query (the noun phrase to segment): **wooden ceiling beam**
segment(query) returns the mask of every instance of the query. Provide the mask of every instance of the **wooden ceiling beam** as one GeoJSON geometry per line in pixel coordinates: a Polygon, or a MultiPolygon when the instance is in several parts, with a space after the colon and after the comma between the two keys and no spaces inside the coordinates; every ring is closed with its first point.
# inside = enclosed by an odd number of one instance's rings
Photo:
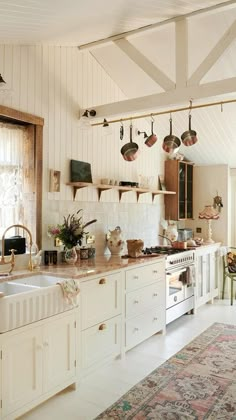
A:
{"type": "Polygon", "coordinates": [[[130,42],[123,38],[119,40],[114,41],[114,44],[119,48],[137,65],[156,83],[165,91],[171,90],[175,88],[175,83],[158,68],[139,51],[133,46],[130,42]]]}
{"type": "Polygon", "coordinates": [[[188,81],[188,85],[199,84],[202,79],[218,60],[226,50],[233,41],[235,40],[236,36],[236,19],[231,26],[224,34],[216,44],[207,56],[198,67],[189,79],[188,81]]]}
{"type": "Polygon", "coordinates": [[[126,115],[129,113],[144,112],[148,110],[157,110],[158,107],[174,106],[183,103],[189,102],[190,99],[197,100],[197,99],[210,98],[220,95],[228,94],[236,91],[236,77],[207,83],[196,86],[187,86],[180,88],[176,88],[175,90],[161,93],[149,95],[142,97],[130,99],[98,106],[92,105],[88,107],[96,110],[96,117],[93,119],[94,123],[98,119],[107,118],[118,115],[122,118],[122,115],[126,115]]]}

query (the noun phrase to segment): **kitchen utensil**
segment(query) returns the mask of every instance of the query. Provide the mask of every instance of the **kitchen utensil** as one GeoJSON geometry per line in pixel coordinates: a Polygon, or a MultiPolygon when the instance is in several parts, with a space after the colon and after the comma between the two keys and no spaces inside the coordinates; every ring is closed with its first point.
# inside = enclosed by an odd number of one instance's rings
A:
{"type": "Polygon", "coordinates": [[[176,153],[178,151],[181,144],[181,142],[179,138],[174,135],[172,135],[172,118],[170,115],[170,134],[164,138],[164,140],[162,146],[163,150],[168,153],[172,153],[174,152],[176,153]]]}
{"type": "Polygon", "coordinates": [[[182,143],[186,146],[190,146],[195,144],[198,140],[196,131],[192,130],[191,127],[191,113],[189,113],[189,130],[185,131],[181,136],[182,143]]]}
{"type": "Polygon", "coordinates": [[[124,128],[123,123],[121,120],[120,131],[120,140],[123,140],[124,134],[124,128]]]}
{"type": "Polygon", "coordinates": [[[121,149],[120,151],[125,161],[132,161],[136,159],[138,157],[140,150],[139,152],[139,148],[138,144],[132,141],[132,122],[130,125],[130,142],[125,144],[121,149]]]}
{"type": "Polygon", "coordinates": [[[157,139],[156,133],[155,135],[153,132],[153,130],[154,120],[152,116],[151,125],[151,135],[149,136],[148,137],[145,141],[146,146],[151,147],[156,143],[157,139]]]}

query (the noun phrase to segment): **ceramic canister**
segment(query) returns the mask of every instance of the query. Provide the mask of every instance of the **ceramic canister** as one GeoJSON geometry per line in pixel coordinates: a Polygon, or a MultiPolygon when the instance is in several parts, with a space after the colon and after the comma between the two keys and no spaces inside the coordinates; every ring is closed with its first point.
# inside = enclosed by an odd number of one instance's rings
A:
{"type": "Polygon", "coordinates": [[[88,259],[89,257],[89,249],[87,248],[81,248],[80,251],[80,259],[88,259]]]}

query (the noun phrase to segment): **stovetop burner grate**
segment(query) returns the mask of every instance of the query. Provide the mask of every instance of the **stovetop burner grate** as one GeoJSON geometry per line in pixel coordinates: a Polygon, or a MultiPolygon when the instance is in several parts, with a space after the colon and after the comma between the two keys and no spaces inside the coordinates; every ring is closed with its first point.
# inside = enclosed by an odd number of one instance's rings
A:
{"type": "Polygon", "coordinates": [[[178,249],[170,247],[159,246],[155,246],[153,247],[146,247],[143,251],[144,254],[146,255],[150,255],[154,253],[169,255],[177,254],[188,250],[186,249],[178,249]]]}

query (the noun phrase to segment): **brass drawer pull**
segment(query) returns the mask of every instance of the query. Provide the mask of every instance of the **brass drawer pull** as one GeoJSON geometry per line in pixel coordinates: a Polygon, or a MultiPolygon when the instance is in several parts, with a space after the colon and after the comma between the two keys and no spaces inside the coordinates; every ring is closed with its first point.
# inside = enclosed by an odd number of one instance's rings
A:
{"type": "Polygon", "coordinates": [[[102,324],[99,326],[99,330],[105,330],[107,328],[106,324],[102,324]]]}
{"type": "Polygon", "coordinates": [[[159,272],[157,270],[153,270],[153,273],[156,274],[159,272]]]}
{"type": "Polygon", "coordinates": [[[156,297],[159,295],[156,293],[154,293],[153,296],[156,297]]]}
{"type": "Polygon", "coordinates": [[[106,284],[106,280],[107,279],[104,278],[100,279],[99,284],[106,284]]]}

